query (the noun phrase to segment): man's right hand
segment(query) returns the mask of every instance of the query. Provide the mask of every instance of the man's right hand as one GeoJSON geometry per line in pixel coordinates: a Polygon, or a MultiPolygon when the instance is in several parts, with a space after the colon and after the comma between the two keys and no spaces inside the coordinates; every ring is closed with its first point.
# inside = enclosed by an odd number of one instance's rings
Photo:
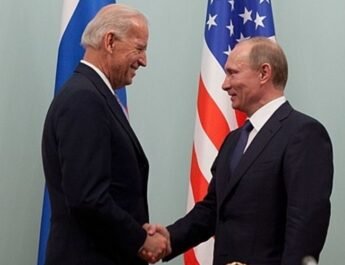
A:
{"type": "Polygon", "coordinates": [[[158,233],[153,234],[155,235],[149,235],[148,233],[145,241],[143,245],[140,249],[139,252],[139,256],[145,260],[150,263],[155,263],[167,255],[168,249],[170,243],[165,237],[158,233]]]}
{"type": "Polygon", "coordinates": [[[158,224],[152,225],[154,224],[144,224],[143,227],[147,232],[147,237],[143,245],[139,251],[139,256],[145,260],[150,263],[154,263],[165,257],[167,255],[171,253],[170,236],[169,231],[163,226],[158,224]]]}

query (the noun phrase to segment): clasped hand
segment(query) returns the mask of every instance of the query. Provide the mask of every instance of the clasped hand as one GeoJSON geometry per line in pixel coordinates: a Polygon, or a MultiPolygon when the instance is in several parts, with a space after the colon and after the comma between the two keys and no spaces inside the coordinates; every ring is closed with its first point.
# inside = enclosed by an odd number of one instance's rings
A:
{"type": "Polygon", "coordinates": [[[147,224],[147,223],[142,226],[147,232],[147,236],[145,241],[143,245],[139,251],[139,256],[143,259],[152,264],[153,264],[160,260],[171,253],[170,235],[168,231],[164,226],[157,224],[147,224]]]}

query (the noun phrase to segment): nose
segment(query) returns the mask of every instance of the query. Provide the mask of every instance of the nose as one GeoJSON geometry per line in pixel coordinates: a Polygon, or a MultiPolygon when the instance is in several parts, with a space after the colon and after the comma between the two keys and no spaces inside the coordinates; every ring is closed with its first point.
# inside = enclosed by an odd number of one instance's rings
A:
{"type": "Polygon", "coordinates": [[[227,74],[223,82],[222,87],[223,90],[226,91],[230,90],[231,86],[230,82],[230,78],[227,74]]]}
{"type": "Polygon", "coordinates": [[[145,67],[146,67],[147,63],[147,58],[145,50],[143,53],[142,51],[142,53],[138,60],[140,66],[145,67]]]}

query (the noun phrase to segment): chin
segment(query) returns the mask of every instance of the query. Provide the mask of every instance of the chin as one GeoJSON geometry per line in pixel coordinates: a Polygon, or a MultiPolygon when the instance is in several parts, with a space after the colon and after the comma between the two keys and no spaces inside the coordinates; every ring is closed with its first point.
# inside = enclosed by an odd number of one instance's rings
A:
{"type": "Polygon", "coordinates": [[[232,103],[232,108],[234,109],[238,109],[239,105],[233,102],[232,103]]]}

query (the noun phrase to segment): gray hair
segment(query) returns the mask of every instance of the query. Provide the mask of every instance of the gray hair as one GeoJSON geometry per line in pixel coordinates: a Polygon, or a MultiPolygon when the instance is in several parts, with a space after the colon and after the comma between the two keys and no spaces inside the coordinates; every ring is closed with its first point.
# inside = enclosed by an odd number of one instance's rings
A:
{"type": "Polygon", "coordinates": [[[133,8],[123,4],[112,4],[106,6],[99,11],[93,19],[89,22],[84,31],[81,40],[81,44],[85,49],[88,45],[94,48],[99,48],[103,38],[106,33],[110,31],[114,33],[116,37],[120,39],[126,36],[127,32],[133,24],[132,18],[138,18],[142,20],[147,24],[147,18],[139,11],[133,8]]]}
{"type": "Polygon", "coordinates": [[[284,89],[287,82],[288,76],[288,65],[286,57],[284,52],[280,45],[276,41],[263,37],[255,37],[245,41],[253,44],[249,56],[249,60],[252,68],[256,69],[260,67],[263,63],[267,63],[271,65],[272,69],[272,80],[273,84],[283,89],[284,89]]]}

